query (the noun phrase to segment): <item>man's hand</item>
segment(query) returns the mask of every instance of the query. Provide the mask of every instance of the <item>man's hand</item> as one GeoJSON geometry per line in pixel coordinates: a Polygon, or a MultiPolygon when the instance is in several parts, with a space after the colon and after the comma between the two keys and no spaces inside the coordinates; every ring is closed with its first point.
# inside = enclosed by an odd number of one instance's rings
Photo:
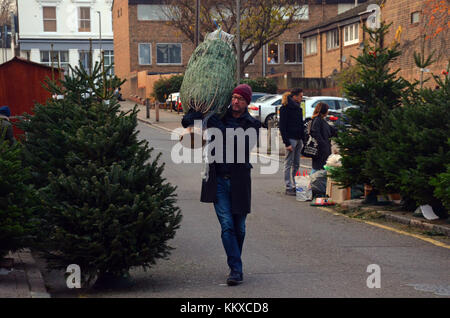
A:
{"type": "Polygon", "coordinates": [[[292,145],[290,145],[285,148],[287,151],[293,151],[293,149],[292,145]]]}
{"type": "Polygon", "coordinates": [[[192,109],[190,109],[186,115],[184,115],[181,122],[183,127],[186,128],[194,125],[195,120],[201,120],[203,116],[204,115],[200,112],[195,111],[192,109]]]}

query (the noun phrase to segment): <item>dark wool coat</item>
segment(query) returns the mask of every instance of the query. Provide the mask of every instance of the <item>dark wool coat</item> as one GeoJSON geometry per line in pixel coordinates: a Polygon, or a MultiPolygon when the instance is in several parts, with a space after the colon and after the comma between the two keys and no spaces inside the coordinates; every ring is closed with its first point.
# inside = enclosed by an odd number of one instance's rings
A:
{"type": "Polygon", "coordinates": [[[324,119],[319,116],[314,118],[311,124],[311,136],[315,138],[318,142],[318,156],[312,159],[312,168],[316,170],[322,170],[328,158],[331,154],[331,138],[337,135],[336,129],[328,124],[324,119]]]}
{"type": "Polygon", "coordinates": [[[288,96],[288,104],[281,107],[280,110],[280,120],[279,127],[283,142],[287,147],[291,145],[289,139],[304,140],[304,132],[303,113],[302,109],[299,104],[293,100],[291,96],[288,96]]]}
{"type": "MultiPolygon", "coordinates": [[[[246,150],[245,163],[233,163],[228,165],[230,173],[231,195],[231,206],[232,214],[247,214],[251,212],[251,174],[250,153],[246,150]]],[[[199,201],[204,202],[213,203],[217,202],[217,163],[210,163],[209,166],[208,180],[202,179],[201,200],[199,201]]],[[[241,117],[237,119],[238,125],[245,130],[251,128],[255,128],[259,138],[259,130],[261,123],[253,117],[246,111],[241,117]]],[[[225,133],[225,128],[232,128],[227,125],[227,116],[231,116],[230,109],[224,117],[220,119],[215,115],[208,119],[207,126],[218,128],[225,133]]],[[[191,122],[190,118],[199,117],[193,114],[189,116],[189,112],[182,121],[184,127],[191,122]]],[[[255,145],[250,145],[246,149],[250,149],[255,145]]],[[[225,148],[225,137],[224,139],[224,150],[225,148]]]]}

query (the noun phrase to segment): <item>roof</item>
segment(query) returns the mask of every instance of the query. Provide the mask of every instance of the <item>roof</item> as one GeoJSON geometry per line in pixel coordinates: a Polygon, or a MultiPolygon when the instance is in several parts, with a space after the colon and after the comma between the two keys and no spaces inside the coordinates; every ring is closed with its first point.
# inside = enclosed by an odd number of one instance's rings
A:
{"type": "Polygon", "coordinates": [[[345,25],[357,22],[362,18],[365,19],[369,16],[370,12],[366,12],[368,5],[377,3],[377,0],[370,0],[365,3],[361,4],[354,8],[344,12],[330,19],[315,25],[298,33],[303,37],[307,37],[316,34],[320,31],[320,32],[324,32],[339,26],[345,25]]]}
{"type": "MultiPolygon", "coordinates": [[[[19,57],[17,57],[17,56],[12,59],[2,64],[0,64],[0,68],[1,68],[12,63],[16,63],[17,62],[30,65],[33,66],[47,69],[51,70],[53,68],[50,66],[45,65],[30,61],[26,59],[19,57]]],[[[58,70],[62,72],[65,71],[62,69],[58,69],[57,67],[53,67],[54,70],[58,70]]]]}
{"type": "Polygon", "coordinates": [[[128,0],[129,5],[146,4],[163,4],[167,1],[161,0],[128,0]]]}
{"type": "MultiPolygon", "coordinates": [[[[128,0],[128,4],[130,5],[145,4],[164,4],[168,2],[165,0],[128,0]]],[[[326,4],[348,4],[355,3],[355,0],[324,0],[326,4]]],[[[323,0],[315,0],[316,5],[317,4],[322,4],[323,0]]],[[[359,3],[367,2],[369,0],[358,0],[359,3]]]]}

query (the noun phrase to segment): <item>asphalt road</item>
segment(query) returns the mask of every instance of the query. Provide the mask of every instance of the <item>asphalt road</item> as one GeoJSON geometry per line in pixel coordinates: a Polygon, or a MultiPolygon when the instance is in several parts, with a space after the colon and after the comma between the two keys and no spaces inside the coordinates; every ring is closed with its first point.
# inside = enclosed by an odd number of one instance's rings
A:
{"type": "MultiPolygon", "coordinates": [[[[169,155],[175,142],[170,140],[170,133],[139,123],[140,137],[148,140],[155,150],[162,153],[161,162],[165,162],[164,174],[168,181],[178,186],[178,204],[182,210],[183,218],[181,226],[170,245],[175,248],[168,260],[161,260],[150,270],[146,272],[135,268],[131,273],[135,283],[133,287],[106,291],[85,293],[86,297],[201,297],[236,297],[240,298],[273,297],[450,297],[450,250],[420,240],[326,212],[284,195],[282,165],[274,175],[261,175],[260,164],[255,164],[252,174],[252,212],[247,219],[247,234],[243,252],[244,272],[244,284],[234,287],[224,285],[228,272],[225,253],[220,240],[220,228],[212,204],[199,203],[201,164],[174,164],[169,155]],[[370,264],[379,265],[381,288],[367,288],[367,279],[372,273],[366,272],[370,264]]],[[[44,274],[52,296],[77,296],[80,292],[67,289],[62,273],[53,272],[44,274]]]]}

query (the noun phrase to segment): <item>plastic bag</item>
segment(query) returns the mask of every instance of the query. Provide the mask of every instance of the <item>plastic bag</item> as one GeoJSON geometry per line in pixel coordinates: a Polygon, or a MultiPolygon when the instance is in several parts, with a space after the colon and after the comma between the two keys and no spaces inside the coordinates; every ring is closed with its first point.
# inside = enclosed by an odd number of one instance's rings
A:
{"type": "Polygon", "coordinates": [[[342,166],[341,160],[342,158],[342,156],[337,154],[332,154],[327,158],[326,165],[326,166],[331,167],[338,167],[342,166]]]}
{"type": "Polygon", "coordinates": [[[311,184],[311,180],[309,175],[303,171],[303,175],[300,175],[300,171],[299,173],[298,171],[295,177],[296,193],[296,200],[301,202],[308,201],[312,200],[313,195],[312,194],[311,184]]]}
{"type": "Polygon", "coordinates": [[[324,195],[326,194],[327,178],[327,174],[326,170],[319,170],[317,171],[311,175],[310,180],[311,178],[311,187],[313,194],[313,196],[319,196],[324,195]]]}

